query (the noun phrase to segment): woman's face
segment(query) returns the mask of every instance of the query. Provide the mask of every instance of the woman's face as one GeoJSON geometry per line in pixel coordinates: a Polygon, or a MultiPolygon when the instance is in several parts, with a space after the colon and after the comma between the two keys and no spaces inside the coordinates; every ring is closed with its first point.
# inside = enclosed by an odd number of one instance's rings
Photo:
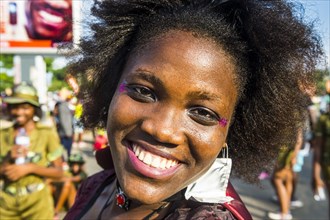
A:
{"type": "Polygon", "coordinates": [[[225,143],[230,121],[232,117],[237,97],[237,91],[234,79],[235,75],[233,63],[226,53],[216,44],[208,39],[197,38],[187,32],[173,30],[150,42],[136,53],[131,54],[125,67],[117,90],[109,107],[107,130],[117,177],[125,193],[132,199],[148,204],[164,200],[187,186],[203,174],[215,160],[225,143]],[[225,125],[225,120],[229,122],[225,125]]]}
{"type": "Polygon", "coordinates": [[[23,126],[29,122],[32,121],[35,114],[35,108],[31,105],[27,103],[22,103],[24,104],[14,104],[9,106],[9,112],[11,117],[16,120],[16,123],[21,126],[23,126]]]}

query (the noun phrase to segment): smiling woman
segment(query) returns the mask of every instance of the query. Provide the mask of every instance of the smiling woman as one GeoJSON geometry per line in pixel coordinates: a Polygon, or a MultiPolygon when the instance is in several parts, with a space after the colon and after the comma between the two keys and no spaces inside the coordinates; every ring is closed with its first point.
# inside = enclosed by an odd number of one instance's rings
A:
{"type": "Polygon", "coordinates": [[[81,41],[81,49],[74,58],[68,70],[81,81],[80,94],[85,101],[84,122],[87,127],[106,126],[110,147],[96,153],[98,161],[105,170],[89,178],[81,187],[75,203],[65,219],[232,219],[251,219],[250,215],[228,181],[232,161],[226,157],[221,159],[222,151],[228,152],[229,145],[235,175],[254,182],[260,169],[270,164],[281,145],[292,141],[294,137],[292,130],[297,130],[303,117],[305,95],[299,85],[303,84],[307,88],[312,86],[313,68],[322,54],[317,36],[309,26],[302,23],[298,17],[293,16],[294,6],[283,1],[233,0],[212,1],[207,0],[189,1],[133,1],[96,1],[91,13],[99,19],[90,24],[94,35],[81,41]]]}

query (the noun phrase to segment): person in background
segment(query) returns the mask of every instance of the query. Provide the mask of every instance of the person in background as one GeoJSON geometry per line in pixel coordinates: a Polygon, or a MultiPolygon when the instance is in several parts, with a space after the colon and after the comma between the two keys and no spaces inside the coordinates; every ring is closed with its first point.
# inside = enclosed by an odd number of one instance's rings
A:
{"type": "Polygon", "coordinates": [[[41,111],[36,90],[29,84],[23,82],[14,86],[12,95],[3,99],[7,104],[11,123],[0,123],[0,141],[1,145],[0,158],[0,179],[1,183],[0,204],[0,219],[52,219],[54,215],[54,206],[51,193],[45,182],[46,178],[56,179],[61,178],[63,174],[62,167],[62,156],[63,149],[60,143],[59,137],[54,128],[37,121],[37,117],[41,117],[41,111]]]}
{"type": "MultiPolygon", "coordinates": [[[[83,158],[81,153],[74,153],[72,154],[71,154],[68,160],[69,169],[65,176],[60,180],[51,182],[52,186],[58,188],[60,193],[59,194],[58,198],[56,199],[55,210],[55,214],[56,216],[60,212],[64,205],[67,205],[67,208],[71,208],[74,202],[75,197],[78,189],[82,181],[87,178],[87,174],[84,169],[85,160],[83,158]]],[[[55,191],[57,191],[56,188],[55,191]]]]}
{"type": "Polygon", "coordinates": [[[83,106],[80,100],[78,98],[75,105],[73,121],[74,131],[73,140],[73,144],[78,146],[78,148],[82,146],[83,142],[83,137],[84,129],[83,125],[81,121],[81,117],[83,112],[83,106]]]}
{"type": "Polygon", "coordinates": [[[233,173],[247,181],[257,181],[258,173],[271,162],[278,152],[279,147],[292,142],[304,119],[306,110],[301,101],[305,95],[299,84],[312,87],[315,66],[322,53],[320,41],[312,26],[304,22],[292,1],[228,0],[176,0],[170,1],[154,0],[94,1],[90,23],[92,33],[84,35],[76,49],[67,70],[81,83],[80,93],[84,106],[83,119],[85,128],[106,127],[109,147],[96,151],[97,162],[105,169],[86,179],[80,187],[74,204],[65,217],[66,220],[77,219],[253,219],[230,183],[231,157],[233,161],[233,173]]]}
{"type": "Polygon", "coordinates": [[[60,101],[55,104],[54,110],[54,114],[57,130],[58,133],[60,137],[61,143],[64,147],[67,153],[67,158],[69,158],[71,153],[72,146],[73,140],[73,114],[69,107],[69,105],[67,101],[68,95],[69,97],[69,92],[66,88],[62,88],[59,92],[59,95],[60,101]]]}
{"type": "Polygon", "coordinates": [[[301,148],[303,141],[303,135],[302,129],[298,131],[296,141],[294,145],[290,147],[290,144],[285,145],[280,148],[280,152],[275,165],[274,170],[271,181],[274,188],[276,192],[280,208],[280,212],[268,212],[268,218],[276,220],[283,220],[292,219],[292,216],[290,212],[291,200],[293,189],[294,179],[294,175],[293,167],[296,163],[298,153],[301,148]]]}
{"type": "Polygon", "coordinates": [[[313,128],[315,127],[314,122],[312,117],[313,111],[312,113],[313,105],[314,105],[311,99],[311,98],[314,93],[314,91],[309,91],[311,92],[306,92],[310,95],[306,95],[306,113],[307,115],[304,123],[303,130],[302,140],[301,144],[302,144],[296,156],[295,164],[294,164],[292,168],[293,172],[292,185],[292,190],[290,206],[291,209],[304,207],[304,202],[300,200],[296,193],[297,191],[297,187],[299,179],[300,172],[302,171],[304,163],[304,158],[308,156],[310,151],[311,142],[313,141],[313,128]]]}
{"type": "MultiPolygon", "coordinates": [[[[330,198],[330,103],[328,103],[327,111],[323,112],[319,118],[317,122],[314,134],[315,134],[315,139],[313,145],[314,152],[313,163],[313,178],[312,183],[313,189],[315,196],[313,197],[319,200],[326,200],[326,190],[328,199],[330,198]]],[[[326,87],[326,91],[330,99],[330,82],[329,80],[326,87]]],[[[330,203],[328,200],[328,205],[329,219],[330,217],[330,203]]]]}

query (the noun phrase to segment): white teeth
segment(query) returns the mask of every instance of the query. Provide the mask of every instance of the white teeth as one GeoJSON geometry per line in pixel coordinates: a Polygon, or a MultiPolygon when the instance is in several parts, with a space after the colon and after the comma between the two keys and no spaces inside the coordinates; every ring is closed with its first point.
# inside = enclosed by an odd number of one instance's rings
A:
{"type": "Polygon", "coordinates": [[[156,167],[154,168],[158,168],[159,167],[161,158],[159,157],[154,157],[152,161],[151,166],[156,167]]]}
{"type": "Polygon", "coordinates": [[[166,164],[167,160],[163,158],[161,161],[160,166],[161,169],[165,169],[166,168],[166,164]]]}
{"type": "Polygon", "coordinates": [[[178,164],[178,161],[174,160],[167,159],[150,153],[144,150],[137,145],[135,144],[134,143],[132,147],[134,152],[138,159],[146,164],[156,168],[167,169],[178,164]]]}
{"type": "Polygon", "coordinates": [[[167,160],[166,167],[166,168],[170,168],[172,164],[172,161],[171,160],[167,160]]]}
{"type": "Polygon", "coordinates": [[[45,11],[41,10],[42,11],[39,11],[40,16],[44,18],[42,19],[44,19],[48,21],[54,23],[59,23],[63,22],[63,18],[59,16],[53,15],[45,11]]]}
{"type": "Polygon", "coordinates": [[[170,166],[175,166],[177,163],[177,161],[173,160],[172,161],[172,165],[170,166]]]}
{"type": "Polygon", "coordinates": [[[139,159],[139,160],[143,161],[145,156],[145,151],[141,151],[138,157],[139,159]]]}
{"type": "Polygon", "coordinates": [[[139,155],[141,151],[140,148],[138,148],[135,144],[133,147],[133,151],[134,151],[136,156],[140,156],[139,155]]]}
{"type": "Polygon", "coordinates": [[[146,152],[145,156],[143,160],[144,163],[150,165],[152,161],[152,157],[150,153],[146,152]]]}

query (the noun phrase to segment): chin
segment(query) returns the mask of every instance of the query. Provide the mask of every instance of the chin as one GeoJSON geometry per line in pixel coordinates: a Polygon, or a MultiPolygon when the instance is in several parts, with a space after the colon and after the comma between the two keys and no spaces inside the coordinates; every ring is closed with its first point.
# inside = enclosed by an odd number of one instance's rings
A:
{"type": "Polygon", "coordinates": [[[140,187],[144,190],[140,190],[137,188],[132,187],[132,184],[129,184],[128,188],[124,190],[129,198],[140,203],[148,205],[158,203],[163,201],[169,197],[172,196],[167,193],[166,191],[166,196],[159,188],[161,187],[156,187],[144,186],[140,187]]]}

